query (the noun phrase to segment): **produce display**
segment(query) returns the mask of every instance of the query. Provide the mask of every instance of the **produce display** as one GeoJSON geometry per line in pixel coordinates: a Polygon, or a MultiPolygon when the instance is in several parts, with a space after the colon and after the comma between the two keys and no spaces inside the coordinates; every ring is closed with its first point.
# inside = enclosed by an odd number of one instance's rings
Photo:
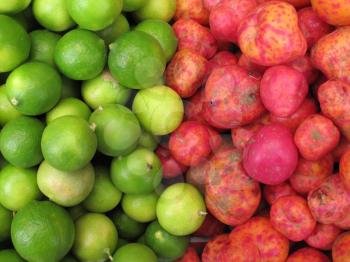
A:
{"type": "Polygon", "coordinates": [[[1,0],[0,5],[0,262],[305,262],[350,262],[350,2],[345,0],[1,0]]]}

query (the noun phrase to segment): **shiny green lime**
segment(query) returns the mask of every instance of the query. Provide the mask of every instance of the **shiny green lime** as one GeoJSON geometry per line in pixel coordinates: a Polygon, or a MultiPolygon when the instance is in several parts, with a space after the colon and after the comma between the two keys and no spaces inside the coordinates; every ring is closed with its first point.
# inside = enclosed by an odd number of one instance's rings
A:
{"type": "Polygon", "coordinates": [[[15,250],[10,249],[6,249],[4,250],[0,250],[0,261],[9,262],[25,262],[18,254],[15,250]]]}
{"type": "MultiPolygon", "coordinates": [[[[175,13],[176,9],[176,0],[149,0],[146,5],[139,9],[134,13],[136,18],[139,20],[154,19],[159,19],[168,22],[172,19],[175,13]]],[[[193,8],[196,9],[195,5],[193,8]]]]}
{"type": "Polygon", "coordinates": [[[124,0],[123,3],[123,11],[128,12],[135,11],[146,5],[146,3],[150,0],[124,0]]]}
{"type": "Polygon", "coordinates": [[[131,243],[119,248],[113,257],[113,261],[124,262],[158,262],[157,257],[154,252],[150,248],[145,245],[138,243],[131,243]]]}
{"type": "Polygon", "coordinates": [[[11,120],[21,115],[21,113],[17,111],[15,107],[8,101],[6,94],[5,85],[1,86],[0,87],[0,126],[2,126],[4,125],[11,120]]]}
{"type": "Polygon", "coordinates": [[[124,15],[120,13],[116,18],[112,24],[102,30],[96,32],[105,42],[108,45],[115,41],[118,37],[124,33],[129,31],[130,30],[130,26],[128,21],[124,15]]]}
{"type": "Polygon", "coordinates": [[[60,117],[69,115],[71,116],[75,116],[88,120],[91,114],[91,111],[89,107],[82,101],[76,98],[70,97],[71,98],[66,98],[61,100],[53,109],[46,114],[46,122],[49,123],[56,119],[60,117]]]}
{"type": "Polygon", "coordinates": [[[133,240],[137,238],[143,234],[146,228],[146,224],[145,224],[138,222],[131,218],[127,215],[121,210],[117,210],[113,215],[112,218],[118,230],[119,236],[126,239],[131,240],[133,240]]]}
{"type": "MultiPolygon", "coordinates": [[[[0,242],[1,242],[10,238],[11,222],[12,224],[13,215],[12,211],[9,210],[0,205],[0,222],[1,220],[0,227],[0,242]]],[[[2,261],[1,258],[0,261],[2,261]]]]}
{"type": "Polygon", "coordinates": [[[28,7],[31,2],[31,0],[12,0],[8,1],[3,0],[5,1],[0,1],[0,14],[12,14],[20,12],[28,7]]]}

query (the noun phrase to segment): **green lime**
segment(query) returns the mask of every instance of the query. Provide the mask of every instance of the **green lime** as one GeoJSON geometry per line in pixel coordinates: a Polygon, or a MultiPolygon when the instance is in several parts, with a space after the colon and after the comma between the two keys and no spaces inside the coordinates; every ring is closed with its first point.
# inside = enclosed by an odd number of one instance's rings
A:
{"type": "MultiPolygon", "coordinates": [[[[118,241],[116,250],[117,250],[123,246],[127,245],[128,244],[130,243],[126,240],[122,238],[118,237],[118,241]]],[[[118,229],[118,233],[119,235],[119,231],[118,229]]]]}
{"type": "Polygon", "coordinates": [[[97,144],[97,139],[95,134],[86,120],[76,116],[64,116],[59,118],[58,118],[48,124],[43,133],[41,144],[43,155],[50,165],[62,171],[76,171],[86,166],[91,160],[96,152],[97,144]]]}
{"type": "Polygon", "coordinates": [[[73,245],[75,233],[74,224],[66,210],[59,206],[49,201],[33,201],[22,209],[18,211],[13,220],[11,228],[11,236],[14,247],[21,257],[28,261],[49,262],[59,261],[66,255],[73,245]]]}
{"type": "Polygon", "coordinates": [[[63,116],[67,116],[67,115],[80,117],[86,120],[88,120],[90,116],[91,112],[90,108],[83,102],[80,100],[76,98],[70,97],[71,98],[66,98],[61,100],[53,109],[46,114],[46,122],[49,123],[53,121],[53,120],[63,116]]]}
{"type": "Polygon", "coordinates": [[[91,108],[95,109],[101,106],[108,104],[122,104],[122,105],[126,104],[129,99],[131,95],[131,90],[120,85],[116,78],[115,80],[108,70],[106,70],[95,78],[90,80],[84,81],[82,85],[82,89],[81,90],[83,99],[91,108]]]}
{"type": "Polygon", "coordinates": [[[9,164],[3,157],[0,151],[0,170],[5,167],[5,166],[9,164]]]}
{"type": "Polygon", "coordinates": [[[28,7],[31,2],[31,0],[13,0],[9,1],[1,1],[0,4],[0,13],[5,14],[12,14],[20,12],[28,7]]]}
{"type": "Polygon", "coordinates": [[[137,10],[146,5],[146,3],[150,0],[124,0],[123,3],[123,11],[128,12],[136,11],[137,10]]]}
{"type": "Polygon", "coordinates": [[[17,111],[15,107],[8,101],[6,94],[5,85],[1,86],[0,87],[0,126],[2,126],[6,124],[9,121],[21,115],[21,113],[17,111]]]}
{"type": "Polygon", "coordinates": [[[113,257],[113,261],[124,262],[158,262],[157,257],[153,251],[148,247],[145,245],[138,243],[131,243],[119,248],[113,257]]]}
{"type": "Polygon", "coordinates": [[[116,158],[112,161],[111,170],[111,174],[112,180],[115,186],[121,191],[128,194],[139,194],[150,193],[154,191],[156,187],[160,184],[162,177],[162,170],[161,163],[158,157],[154,152],[144,148],[139,148],[134,151],[128,155],[123,157],[116,158]]]}
{"type": "Polygon", "coordinates": [[[112,221],[106,216],[102,214],[93,213],[89,213],[84,215],[77,220],[75,225],[76,231],[76,236],[73,248],[73,252],[76,257],[82,261],[104,261],[108,259],[115,250],[117,245],[118,237],[118,233],[116,228],[112,221]]]}
{"type": "Polygon", "coordinates": [[[125,194],[122,199],[122,207],[124,212],[131,218],[139,222],[144,223],[152,221],[156,218],[156,208],[158,197],[157,193],[153,192],[146,194],[125,194]]]}
{"type": "Polygon", "coordinates": [[[129,31],[130,30],[130,26],[128,21],[124,15],[120,13],[116,18],[112,24],[102,30],[96,32],[105,42],[108,45],[115,41],[118,37],[124,33],[129,31]]]}
{"type": "Polygon", "coordinates": [[[143,234],[137,239],[137,243],[144,244],[146,245],[145,234],[143,234]]]}
{"type": "Polygon", "coordinates": [[[54,107],[61,97],[62,83],[60,75],[54,68],[47,64],[40,62],[29,62],[22,65],[11,72],[6,82],[6,90],[7,96],[12,105],[21,113],[27,115],[39,115],[47,112],[54,107]]]}
{"type": "Polygon", "coordinates": [[[166,62],[165,55],[162,48],[157,40],[148,34],[140,31],[130,31],[118,37],[116,41],[110,45],[110,51],[108,61],[109,68],[113,76],[120,81],[121,84],[127,87],[137,89],[147,88],[152,86],[157,83],[164,73],[166,62]]]}
{"type": "MultiPolygon", "coordinates": [[[[0,73],[5,72],[10,72],[22,63],[28,58],[31,44],[29,35],[21,25],[15,20],[5,15],[0,15],[0,73]]],[[[8,1],[0,1],[3,2],[8,3],[8,1]]]]}
{"type": "Polygon", "coordinates": [[[146,244],[154,250],[158,256],[169,259],[174,260],[180,257],[185,253],[187,248],[189,244],[189,237],[185,236],[176,236],[169,233],[159,225],[158,221],[153,221],[147,228],[145,234],[145,238],[146,244]]]}
{"type": "Polygon", "coordinates": [[[79,218],[87,213],[87,209],[86,211],[82,204],[80,204],[72,207],[70,207],[68,209],[69,213],[74,221],[75,221],[79,218]]]}
{"type": "Polygon", "coordinates": [[[109,105],[101,106],[92,113],[89,122],[97,128],[95,129],[98,141],[98,150],[102,153],[109,156],[116,156],[127,153],[136,147],[141,131],[139,123],[132,111],[122,105],[110,104],[109,105]]]}
{"type": "Polygon", "coordinates": [[[13,165],[18,167],[27,168],[32,167],[40,163],[43,158],[40,145],[43,132],[44,126],[38,119],[30,117],[24,116],[20,116],[8,122],[3,128],[0,133],[0,149],[2,154],[7,161],[13,165]]]}
{"type": "Polygon", "coordinates": [[[75,258],[71,256],[68,256],[64,258],[59,262],[78,262],[75,258]]]}
{"type": "Polygon", "coordinates": [[[131,240],[133,240],[137,238],[142,234],[143,234],[146,228],[146,225],[142,223],[138,222],[131,218],[122,211],[121,210],[117,210],[113,215],[113,220],[118,230],[119,236],[126,239],[131,240]]]}
{"type": "Polygon", "coordinates": [[[49,165],[47,161],[43,161],[39,167],[37,175],[37,181],[40,191],[52,201],[62,206],[68,207],[77,205],[78,204],[85,200],[93,188],[94,184],[95,175],[93,166],[89,164],[85,167],[76,171],[61,171],[49,165]]]}
{"type": "Polygon", "coordinates": [[[117,16],[121,13],[122,7],[122,0],[101,0],[97,1],[93,0],[66,0],[67,9],[69,13],[73,19],[81,28],[90,30],[95,31],[100,30],[112,24],[117,16]]]}
{"type": "Polygon", "coordinates": [[[0,250],[0,261],[9,262],[25,262],[18,254],[15,250],[10,249],[6,249],[4,250],[0,250]]]}
{"type": "Polygon", "coordinates": [[[10,210],[15,211],[19,210],[24,207],[33,200],[38,199],[41,195],[36,180],[37,177],[35,169],[26,169],[15,167],[11,165],[7,165],[1,170],[0,175],[0,204],[6,208],[10,210]]]}
{"type": "Polygon", "coordinates": [[[35,30],[30,33],[31,40],[31,44],[30,59],[33,60],[46,63],[49,64],[54,67],[55,66],[54,57],[54,51],[57,43],[61,36],[55,33],[51,32],[47,30],[35,30]]]}
{"type": "MultiPolygon", "coordinates": [[[[5,208],[1,205],[0,206],[0,222],[1,220],[0,227],[0,242],[6,240],[11,237],[10,236],[11,224],[12,223],[13,215],[11,211],[5,208]]],[[[1,258],[0,261],[2,261],[1,258]]]]}
{"type": "MultiPolygon", "coordinates": [[[[146,5],[139,9],[135,12],[135,15],[138,20],[155,19],[159,19],[164,21],[166,22],[170,21],[173,17],[175,13],[176,9],[176,0],[149,0],[146,5]]],[[[195,5],[193,8],[196,9],[195,5]]]]}
{"type": "Polygon", "coordinates": [[[17,21],[27,32],[30,32],[38,28],[38,24],[35,18],[33,13],[32,8],[27,8],[23,11],[12,15],[10,16],[17,21]]]}
{"type": "Polygon", "coordinates": [[[94,33],[90,31],[82,29],[76,29],[68,32],[59,40],[56,46],[54,56],[56,65],[65,76],[74,80],[86,80],[94,78],[102,72],[106,62],[106,47],[104,41],[94,33]]]}
{"type": "Polygon", "coordinates": [[[110,177],[109,170],[106,168],[101,166],[96,168],[96,174],[94,187],[89,195],[83,203],[84,207],[89,211],[93,212],[104,213],[110,211],[116,207],[119,203],[121,199],[122,194],[113,184],[110,177]]]}
{"type": "Polygon", "coordinates": [[[36,19],[42,26],[52,31],[64,31],[74,26],[74,22],[68,13],[65,0],[33,0],[33,12],[36,19]]]}
{"type": "Polygon", "coordinates": [[[159,137],[155,136],[150,133],[146,131],[143,131],[139,139],[139,146],[146,148],[153,151],[154,150],[156,149],[159,143],[159,137]]]}
{"type": "Polygon", "coordinates": [[[79,98],[80,96],[80,83],[81,82],[72,80],[64,76],[62,76],[62,94],[61,99],[62,99],[70,97],[74,97],[79,98]]]}
{"type": "Polygon", "coordinates": [[[168,23],[161,20],[152,19],[148,19],[138,24],[135,28],[135,30],[142,31],[151,35],[158,40],[164,51],[166,58],[167,61],[170,61],[176,51],[178,42],[177,38],[173,29],[168,23]]]}
{"type": "Polygon", "coordinates": [[[172,89],[166,86],[158,86],[139,91],[134,99],[132,107],[134,112],[142,125],[146,130],[155,135],[165,135],[170,133],[176,129],[181,124],[184,112],[184,106],[181,97],[172,89]]]}

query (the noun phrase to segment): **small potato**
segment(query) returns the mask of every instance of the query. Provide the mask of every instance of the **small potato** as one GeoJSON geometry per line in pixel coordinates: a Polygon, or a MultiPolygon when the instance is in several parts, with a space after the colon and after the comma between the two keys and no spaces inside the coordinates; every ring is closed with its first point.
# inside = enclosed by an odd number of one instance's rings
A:
{"type": "Polygon", "coordinates": [[[267,185],[265,186],[263,192],[264,197],[267,202],[271,205],[272,205],[280,198],[285,196],[296,195],[298,195],[297,194],[293,188],[291,187],[289,183],[285,182],[282,183],[278,185],[271,185],[273,186],[267,185]]]}
{"type": "Polygon", "coordinates": [[[330,259],[324,254],[316,249],[308,247],[306,247],[298,250],[290,255],[286,261],[287,262],[304,262],[308,261],[317,262],[330,262],[330,259]]]}
{"type": "Polygon", "coordinates": [[[312,247],[322,250],[331,250],[333,244],[337,237],[342,231],[337,227],[331,224],[328,225],[326,224],[317,223],[316,227],[309,237],[305,239],[305,242],[312,247]]]}
{"type": "Polygon", "coordinates": [[[179,20],[181,18],[188,19],[192,19],[203,25],[208,25],[209,21],[209,13],[208,9],[204,6],[203,0],[176,0],[176,10],[174,18],[175,20],[179,20]]]}
{"type": "Polygon", "coordinates": [[[349,249],[350,243],[350,232],[346,232],[340,235],[339,235],[333,245],[332,250],[332,254],[333,262],[346,262],[350,261],[350,247],[349,249]]]}

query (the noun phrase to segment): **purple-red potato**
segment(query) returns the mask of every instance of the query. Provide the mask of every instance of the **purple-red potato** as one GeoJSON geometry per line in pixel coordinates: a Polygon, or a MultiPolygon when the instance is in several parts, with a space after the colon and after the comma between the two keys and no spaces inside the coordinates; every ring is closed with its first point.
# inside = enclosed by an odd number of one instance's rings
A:
{"type": "Polygon", "coordinates": [[[240,151],[233,148],[223,148],[214,155],[209,162],[206,170],[207,172],[205,188],[205,200],[209,211],[220,221],[227,225],[234,226],[245,222],[254,214],[261,200],[261,190],[258,182],[247,176],[243,169],[241,164],[242,158],[240,151]]]}
{"type": "Polygon", "coordinates": [[[266,66],[259,65],[255,63],[252,62],[246,55],[242,54],[241,54],[239,58],[238,65],[246,70],[249,74],[255,78],[260,80],[262,77],[267,68],[266,66]]]}
{"type": "Polygon", "coordinates": [[[203,195],[204,195],[205,191],[205,186],[207,174],[207,170],[209,165],[209,161],[204,161],[204,162],[196,166],[191,167],[187,170],[186,175],[186,182],[191,184],[195,186],[198,190],[200,190],[203,195]]]}
{"type": "Polygon", "coordinates": [[[208,61],[202,56],[195,52],[185,49],[177,52],[167,67],[165,74],[166,83],[173,89],[183,98],[187,98],[193,96],[202,84],[207,71],[207,65],[208,61]]]}
{"type": "Polygon", "coordinates": [[[350,232],[345,232],[338,236],[336,240],[333,245],[332,250],[332,254],[333,262],[346,262],[350,261],[350,232]]]}
{"type": "Polygon", "coordinates": [[[287,262],[330,262],[330,260],[325,254],[318,250],[314,248],[309,247],[305,247],[298,250],[291,254],[286,261],[287,262]]]}
{"type": "Polygon", "coordinates": [[[186,172],[187,168],[187,167],[181,164],[172,157],[169,150],[165,147],[159,146],[155,152],[159,158],[162,164],[162,173],[164,178],[173,178],[178,176],[186,172]]]}
{"type": "Polygon", "coordinates": [[[204,91],[203,89],[199,89],[196,93],[185,102],[185,117],[184,115],[185,120],[189,120],[196,121],[200,122],[204,124],[208,124],[204,117],[203,110],[204,95],[204,91]]]}
{"type": "Polygon", "coordinates": [[[249,124],[261,116],[265,109],[261,101],[259,91],[259,81],[249,76],[245,70],[237,66],[225,66],[214,70],[209,77],[206,83],[204,95],[204,114],[208,123],[215,127],[223,129],[230,129],[237,126],[249,124]]]}
{"type": "Polygon", "coordinates": [[[277,185],[287,180],[294,172],[296,168],[298,160],[298,152],[293,140],[293,136],[289,129],[279,124],[271,124],[261,128],[250,140],[244,150],[243,157],[243,165],[248,175],[262,183],[270,185],[277,185]]]}
{"type": "Polygon", "coordinates": [[[224,262],[223,252],[228,246],[230,242],[229,234],[221,234],[210,240],[206,245],[203,251],[202,256],[202,262],[216,262],[220,261],[224,262]]]}
{"type": "Polygon", "coordinates": [[[203,0],[204,7],[210,11],[218,4],[223,1],[221,0],[203,0]]]}
{"type": "Polygon", "coordinates": [[[293,189],[300,194],[305,195],[316,188],[322,184],[325,179],[333,173],[333,166],[334,162],[333,157],[330,153],[328,155],[316,161],[311,161],[301,158],[300,158],[296,169],[292,176],[288,179],[293,189]]]}
{"type": "Polygon", "coordinates": [[[308,204],[311,211],[316,220],[321,223],[326,224],[333,224],[344,219],[346,215],[350,212],[350,192],[346,190],[343,184],[340,179],[339,175],[332,175],[325,180],[320,186],[312,191],[308,195],[308,204]]]}
{"type": "Polygon", "coordinates": [[[347,150],[341,157],[339,165],[339,172],[340,178],[342,182],[347,190],[350,190],[350,150],[347,150]]]}
{"type": "Polygon", "coordinates": [[[350,26],[341,27],[329,34],[321,38],[313,47],[311,51],[311,59],[314,66],[323,72],[328,78],[332,80],[337,79],[346,81],[350,84],[350,55],[349,57],[350,49],[349,41],[350,37],[350,26]]]}
{"type": "Polygon", "coordinates": [[[203,0],[176,0],[176,10],[174,18],[175,20],[179,20],[181,18],[188,19],[192,19],[203,25],[208,25],[209,19],[209,11],[204,6],[203,0]]]}
{"type": "Polygon", "coordinates": [[[271,205],[275,203],[278,199],[285,196],[296,195],[297,195],[296,191],[291,187],[289,183],[285,182],[282,183],[278,185],[265,185],[263,191],[263,195],[266,201],[271,205]]]}
{"type": "MultiPolygon", "coordinates": [[[[291,4],[297,8],[304,7],[310,5],[310,0],[279,0],[285,2],[286,2],[291,4]]],[[[258,0],[259,5],[261,3],[262,3],[270,1],[276,1],[274,0],[258,0]]]]}
{"type": "Polygon", "coordinates": [[[273,66],[266,70],[262,78],[260,86],[260,96],[263,103],[267,110],[273,114],[279,117],[287,117],[291,115],[296,112],[305,99],[308,92],[308,84],[304,75],[295,69],[284,65],[280,65],[278,66],[273,66]]]}
{"type": "Polygon", "coordinates": [[[289,66],[293,68],[298,71],[304,75],[308,83],[310,84],[314,83],[317,79],[319,75],[319,71],[312,65],[311,59],[309,56],[305,55],[305,56],[298,57],[298,58],[287,64],[289,66]]]}
{"type": "Polygon", "coordinates": [[[234,146],[240,150],[243,150],[246,145],[252,136],[253,136],[260,130],[263,125],[259,123],[254,123],[252,124],[247,126],[239,127],[231,129],[231,135],[232,141],[234,146]]]}
{"type": "Polygon", "coordinates": [[[340,160],[342,155],[348,150],[350,150],[350,143],[346,138],[342,136],[338,145],[332,152],[333,158],[334,156],[334,161],[338,163],[340,160]]]}
{"type": "Polygon", "coordinates": [[[270,119],[271,123],[276,123],[281,124],[285,126],[291,130],[294,134],[295,131],[302,122],[309,116],[316,113],[317,112],[317,108],[314,100],[310,99],[311,98],[306,98],[299,108],[297,110],[295,113],[288,117],[278,117],[272,114],[270,114],[270,119]]]}
{"type": "Polygon", "coordinates": [[[314,230],[309,237],[305,239],[305,241],[309,246],[322,250],[331,250],[333,244],[337,237],[342,231],[337,227],[331,224],[327,225],[325,224],[317,223],[317,224],[314,230]]]}
{"type": "Polygon", "coordinates": [[[290,240],[297,242],[305,239],[312,233],[316,225],[316,221],[313,217],[310,211],[306,200],[299,196],[293,195],[281,197],[274,202],[271,207],[270,214],[271,225],[280,232],[290,240]]]}
{"type": "Polygon", "coordinates": [[[314,161],[318,160],[322,158],[331,152],[338,145],[340,138],[340,133],[338,129],[331,120],[324,116],[319,114],[314,114],[305,119],[296,130],[294,139],[300,153],[305,159],[314,161]]]}
{"type": "Polygon", "coordinates": [[[206,79],[207,79],[214,69],[221,67],[235,65],[237,64],[237,57],[232,53],[228,51],[220,51],[211,59],[209,61],[207,67],[207,74],[206,79]]]}
{"type": "Polygon", "coordinates": [[[177,37],[179,42],[178,45],[178,49],[180,50],[184,49],[188,49],[201,55],[208,59],[212,58],[216,54],[218,47],[217,42],[208,28],[203,26],[197,22],[191,19],[184,19],[180,18],[175,24],[174,22],[173,28],[177,37]]]}
{"type": "Polygon", "coordinates": [[[311,0],[312,6],[313,8],[318,14],[321,18],[323,20],[329,24],[340,26],[341,25],[350,25],[350,2],[347,0],[311,0]]]}
{"type": "Polygon", "coordinates": [[[215,152],[220,149],[220,148],[223,143],[223,139],[219,133],[214,129],[209,126],[207,126],[207,128],[209,136],[209,140],[210,146],[212,151],[215,152]]]}
{"type": "Polygon", "coordinates": [[[241,51],[253,62],[260,65],[271,66],[290,62],[301,56],[305,55],[307,48],[307,43],[298,25],[298,18],[297,13],[294,7],[288,3],[276,1],[260,4],[256,9],[252,11],[240,25],[237,33],[238,37],[238,41],[241,51]]]}
{"type": "Polygon", "coordinates": [[[227,226],[219,221],[214,216],[209,213],[206,216],[204,221],[200,228],[192,235],[202,237],[207,237],[211,238],[224,233],[224,231],[227,226]]]}

